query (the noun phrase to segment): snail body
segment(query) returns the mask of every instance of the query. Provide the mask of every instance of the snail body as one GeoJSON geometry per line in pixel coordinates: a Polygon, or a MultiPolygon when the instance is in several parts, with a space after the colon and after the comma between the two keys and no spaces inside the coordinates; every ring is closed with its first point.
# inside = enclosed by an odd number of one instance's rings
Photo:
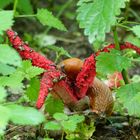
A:
{"type": "Polygon", "coordinates": [[[83,65],[83,61],[77,58],[70,58],[65,60],[64,60],[58,64],[57,68],[58,66],[58,70],[59,69],[64,72],[67,76],[69,78],[72,80],[75,80],[77,75],[80,71],[83,65]]]}
{"type": "MultiPolygon", "coordinates": [[[[110,115],[112,111],[113,107],[113,97],[111,91],[108,86],[104,84],[105,83],[95,77],[93,81],[86,94],[89,98],[89,100],[90,108],[91,108],[93,112],[98,113],[96,114],[104,113],[108,115],[110,115]]],[[[70,58],[63,61],[59,64],[58,63],[58,68],[64,72],[67,76],[69,78],[74,81],[75,81],[76,78],[78,74],[81,70],[83,65],[83,61],[77,58],[70,58]]],[[[81,107],[79,108],[83,108],[85,107],[81,107]]]]}

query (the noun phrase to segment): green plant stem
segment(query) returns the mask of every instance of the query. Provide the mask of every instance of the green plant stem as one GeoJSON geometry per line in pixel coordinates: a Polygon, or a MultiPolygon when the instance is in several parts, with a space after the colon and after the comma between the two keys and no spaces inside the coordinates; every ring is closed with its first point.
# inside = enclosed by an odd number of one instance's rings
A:
{"type": "Polygon", "coordinates": [[[140,62],[140,60],[138,59],[132,59],[133,62],[140,62]]]}
{"type": "MultiPolygon", "coordinates": [[[[115,45],[115,49],[120,50],[119,39],[118,38],[118,34],[116,28],[116,26],[113,30],[114,38],[115,45]]],[[[124,81],[126,85],[127,84],[129,83],[129,79],[127,71],[124,69],[123,69],[121,73],[124,81]]]]}
{"type": "Polygon", "coordinates": [[[13,7],[14,15],[15,17],[17,5],[18,4],[18,0],[15,0],[14,3],[13,7]]]}
{"type": "Polygon", "coordinates": [[[62,131],[62,133],[61,140],[63,140],[64,136],[64,131],[62,131]]]}
{"type": "Polygon", "coordinates": [[[131,30],[131,28],[125,25],[121,24],[118,23],[116,26],[121,26],[119,27],[126,28],[127,30],[131,30]]]}
{"type": "Polygon", "coordinates": [[[18,18],[22,18],[25,17],[23,18],[30,17],[36,17],[36,14],[32,14],[34,15],[18,15],[14,17],[18,18]]]}
{"type": "Polygon", "coordinates": [[[124,79],[125,84],[129,84],[130,82],[127,71],[124,69],[123,69],[121,73],[122,73],[123,81],[124,79]]]}
{"type": "Polygon", "coordinates": [[[60,55],[57,51],[56,54],[55,63],[57,63],[60,57],[60,55]]]}
{"type": "Polygon", "coordinates": [[[130,21],[123,21],[122,24],[140,24],[140,22],[130,21]]]}
{"type": "Polygon", "coordinates": [[[117,32],[116,27],[114,27],[113,32],[114,38],[115,48],[116,50],[120,50],[119,41],[117,32]]]}

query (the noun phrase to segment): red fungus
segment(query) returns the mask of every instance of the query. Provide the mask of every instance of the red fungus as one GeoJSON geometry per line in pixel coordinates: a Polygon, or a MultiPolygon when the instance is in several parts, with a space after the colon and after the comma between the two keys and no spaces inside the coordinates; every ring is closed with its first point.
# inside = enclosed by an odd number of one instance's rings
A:
{"type": "MultiPolygon", "coordinates": [[[[105,111],[112,108],[110,105],[112,106],[113,102],[113,100],[111,92],[107,86],[100,81],[95,78],[96,72],[94,55],[92,55],[86,59],[84,63],[80,72],[79,71],[79,66],[77,71],[76,72],[76,78],[74,74],[74,81],[72,85],[71,82],[73,82],[69,79],[72,78],[69,76],[63,79],[60,78],[64,76],[64,75],[61,71],[57,70],[54,63],[52,61],[48,60],[43,56],[33,50],[25,43],[20,39],[14,31],[8,29],[7,34],[8,36],[10,41],[15,49],[19,52],[20,56],[24,59],[28,59],[32,60],[32,64],[39,67],[43,68],[47,70],[42,77],[41,82],[40,91],[38,99],[37,104],[36,103],[37,108],[41,108],[44,103],[46,97],[51,90],[55,93],[62,99],[64,103],[68,105],[70,104],[74,104],[79,99],[83,98],[87,94],[89,97],[91,102],[91,106],[93,110],[105,111]],[[101,103],[103,101],[100,99],[104,99],[106,96],[106,102],[102,103],[101,103]],[[107,106],[103,105],[106,104],[107,106]],[[70,86],[73,85],[72,87],[70,86]]],[[[131,49],[135,50],[139,55],[140,53],[140,48],[137,47],[129,43],[125,43],[124,45],[120,45],[120,50],[127,49],[131,49]]],[[[112,44],[99,51],[95,54],[98,55],[102,52],[109,52],[111,48],[112,49],[116,47],[112,44]]],[[[77,70],[76,68],[72,70],[77,70]]]]}
{"type": "Polygon", "coordinates": [[[58,71],[53,71],[55,70],[51,71],[48,71],[43,74],[40,84],[40,90],[38,99],[36,105],[37,108],[41,108],[44,103],[46,97],[50,91],[53,87],[54,84],[53,80],[55,79],[59,79],[60,76],[60,72],[58,71]]]}
{"type": "MultiPolygon", "coordinates": [[[[128,42],[124,42],[126,43],[120,45],[120,49],[122,50],[129,49],[135,50],[139,55],[140,53],[140,48],[128,42]]],[[[101,50],[100,49],[97,53],[96,51],[96,56],[97,56],[102,52],[110,52],[110,48],[111,49],[115,48],[115,44],[111,44],[105,47],[101,50]]]]}
{"type": "Polygon", "coordinates": [[[93,53],[92,55],[85,60],[83,65],[82,69],[77,76],[75,86],[76,84],[76,92],[77,92],[76,94],[79,99],[83,98],[86,94],[87,91],[89,87],[92,83],[96,74],[95,61],[93,53]]]}
{"type": "Polygon", "coordinates": [[[22,58],[22,59],[26,59],[31,60],[33,65],[36,66],[46,69],[46,70],[51,69],[55,69],[55,66],[53,62],[47,59],[43,56],[31,49],[28,45],[29,44],[24,43],[20,38],[21,37],[17,36],[17,33],[11,30],[7,30],[7,34],[11,43],[16,50],[17,50],[22,58]]]}
{"type": "Polygon", "coordinates": [[[121,50],[128,49],[130,49],[135,50],[139,55],[140,53],[140,48],[128,42],[124,42],[126,43],[120,46],[121,50]]]}
{"type": "Polygon", "coordinates": [[[70,87],[67,81],[65,80],[61,80],[60,78],[62,75],[63,74],[59,72],[61,71],[55,70],[53,70],[45,72],[43,76],[42,77],[41,81],[40,88],[39,96],[37,101],[36,106],[38,109],[41,108],[44,103],[46,98],[50,91],[51,94],[51,90],[53,92],[61,98],[65,104],[69,105],[70,104],[74,104],[77,100],[75,96],[73,95],[73,91],[70,87]]]}
{"type": "Polygon", "coordinates": [[[17,36],[17,33],[11,30],[7,30],[7,34],[11,43],[15,49],[16,49],[22,58],[23,59],[31,60],[32,64],[35,66],[37,66],[45,69],[48,70],[48,71],[43,74],[40,85],[40,90],[38,99],[36,105],[37,108],[41,108],[44,103],[46,97],[50,91],[51,88],[52,90],[54,85],[54,89],[58,89],[55,91],[59,94],[61,94],[61,91],[63,96],[60,95],[60,96],[65,103],[68,104],[77,101],[76,97],[73,94],[73,89],[72,91],[69,85],[67,81],[66,83],[66,80],[62,80],[61,82],[61,77],[63,77],[63,73],[58,70],[56,70],[55,64],[51,61],[47,59],[43,56],[33,50],[25,43],[21,40],[19,36],[17,36]],[[53,83],[58,83],[58,85],[56,84],[53,83]],[[65,97],[65,98],[63,97],[64,95],[65,97]]]}

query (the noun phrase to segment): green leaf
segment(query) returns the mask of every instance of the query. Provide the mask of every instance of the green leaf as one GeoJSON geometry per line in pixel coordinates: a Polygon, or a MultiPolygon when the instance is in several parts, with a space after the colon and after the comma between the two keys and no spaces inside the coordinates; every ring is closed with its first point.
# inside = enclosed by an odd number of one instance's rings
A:
{"type": "Polygon", "coordinates": [[[38,15],[36,15],[38,20],[44,25],[48,25],[48,26],[56,28],[63,31],[67,31],[67,29],[66,28],[60,20],[53,16],[52,12],[51,12],[46,9],[38,9],[37,14],[38,15]]]}
{"type": "Polygon", "coordinates": [[[9,76],[1,76],[0,79],[0,85],[3,86],[7,86],[15,88],[21,87],[22,85],[22,83],[21,83],[24,78],[23,74],[19,72],[16,71],[16,72],[9,76]]]}
{"type": "Polygon", "coordinates": [[[22,64],[20,68],[18,68],[19,71],[23,73],[24,76],[28,79],[30,79],[44,72],[44,69],[34,66],[33,67],[31,61],[27,60],[24,61],[22,61],[22,64]]]}
{"type": "Polygon", "coordinates": [[[53,118],[59,121],[62,120],[68,120],[68,116],[66,114],[62,113],[55,113],[53,116],[53,118]]]}
{"type": "Polygon", "coordinates": [[[80,123],[84,121],[85,119],[86,118],[82,115],[76,115],[78,114],[74,115],[73,115],[69,117],[69,120],[74,121],[76,123],[80,123]]]}
{"type": "Polygon", "coordinates": [[[93,0],[79,0],[77,4],[79,6],[86,2],[91,2],[93,0]]]}
{"type": "Polygon", "coordinates": [[[34,66],[31,67],[26,70],[26,77],[30,79],[38,75],[39,75],[44,72],[44,69],[34,66]]]}
{"type": "Polygon", "coordinates": [[[126,69],[130,67],[131,65],[131,60],[128,58],[121,55],[119,51],[115,50],[111,50],[110,53],[103,53],[103,52],[98,56],[96,58],[97,62],[96,63],[96,68],[98,69],[96,69],[98,73],[104,74],[115,73],[113,72],[118,71],[120,72],[124,69],[126,69]]]}
{"type": "Polygon", "coordinates": [[[59,98],[55,98],[50,94],[49,94],[46,100],[45,107],[46,111],[51,115],[52,115],[57,112],[63,113],[64,109],[64,105],[62,101],[63,100],[57,99],[59,98]]]}
{"type": "Polygon", "coordinates": [[[4,100],[6,96],[6,90],[2,87],[0,85],[0,102],[4,101],[4,100]]]}
{"type": "Polygon", "coordinates": [[[118,99],[122,104],[123,102],[124,109],[125,107],[128,111],[129,115],[134,115],[140,117],[140,110],[139,112],[140,104],[140,82],[138,83],[134,83],[128,84],[124,86],[123,86],[119,89],[117,91],[117,95],[118,99]]]}
{"type": "Polygon", "coordinates": [[[17,70],[13,67],[2,63],[0,63],[0,73],[3,75],[7,75],[11,74],[17,70]]]}
{"type": "Polygon", "coordinates": [[[14,21],[13,20],[13,11],[7,10],[8,11],[4,10],[3,10],[1,11],[0,12],[0,32],[3,31],[7,30],[8,29],[12,26],[14,21]]]}
{"type": "Polygon", "coordinates": [[[5,129],[6,125],[7,125],[11,114],[10,113],[9,109],[5,107],[0,105],[0,129],[5,129]]]}
{"type": "Polygon", "coordinates": [[[13,0],[0,0],[0,9],[2,9],[9,5],[11,3],[12,3],[13,0]]]}
{"type": "Polygon", "coordinates": [[[128,114],[131,115],[135,116],[140,117],[140,92],[138,93],[136,94],[138,95],[136,95],[128,102],[124,104],[124,107],[126,107],[128,111],[128,114]]]}
{"type": "Polygon", "coordinates": [[[35,77],[36,78],[32,78],[29,84],[29,86],[26,91],[25,93],[30,100],[32,101],[36,101],[38,97],[40,87],[40,83],[39,79],[35,77]]]}
{"type": "Polygon", "coordinates": [[[71,56],[64,48],[53,45],[49,46],[47,46],[47,48],[56,52],[61,56],[64,56],[71,57],[71,56]]]}
{"type": "Polygon", "coordinates": [[[18,88],[22,86],[22,82],[24,78],[30,79],[44,72],[44,69],[33,66],[32,65],[30,61],[23,61],[20,67],[18,67],[16,71],[9,76],[1,76],[0,79],[0,85],[3,86],[7,86],[15,88],[19,87],[18,88]]]}
{"type": "Polygon", "coordinates": [[[82,2],[77,10],[78,15],[77,18],[77,19],[79,23],[80,28],[84,28],[84,34],[87,35],[90,43],[93,43],[95,40],[104,41],[105,37],[105,33],[106,33],[110,32],[111,26],[116,24],[116,16],[120,14],[120,8],[124,8],[125,6],[125,1],[127,0],[95,0],[91,2],[90,2],[86,0],[85,2],[82,2]],[[89,3],[86,3],[87,2],[89,3]]]}
{"type": "Polygon", "coordinates": [[[133,83],[129,84],[122,86],[117,90],[117,94],[116,94],[120,101],[124,103],[129,102],[139,91],[140,93],[140,83],[133,83]]]}
{"type": "Polygon", "coordinates": [[[131,30],[132,30],[135,35],[139,38],[140,38],[140,25],[135,25],[137,26],[133,26],[131,30]]]}
{"type": "Polygon", "coordinates": [[[18,0],[17,8],[21,11],[22,14],[33,14],[33,8],[31,4],[30,0],[18,0]]]}
{"type": "Polygon", "coordinates": [[[47,35],[44,33],[40,34],[38,34],[34,36],[34,40],[37,44],[39,47],[46,47],[46,46],[55,44],[57,40],[55,37],[56,36],[51,35],[47,35]]]}
{"type": "Polygon", "coordinates": [[[42,140],[55,140],[52,138],[45,138],[42,140]]]}
{"type": "Polygon", "coordinates": [[[12,112],[10,112],[11,114],[10,119],[13,123],[23,125],[37,125],[43,122],[45,119],[43,114],[34,108],[29,107],[25,107],[14,104],[12,105],[7,105],[7,108],[12,112]]]}
{"type": "MultiPolygon", "coordinates": [[[[134,75],[131,79],[131,81],[136,83],[139,82],[140,82],[140,75],[136,75],[138,74],[134,75]]],[[[140,59],[139,58],[139,60],[140,60],[140,59]]]]}
{"type": "Polygon", "coordinates": [[[140,39],[139,38],[134,36],[135,35],[128,35],[125,39],[124,41],[127,42],[129,42],[139,47],[140,45],[140,39]]]}
{"type": "Polygon", "coordinates": [[[21,62],[21,59],[18,53],[12,48],[6,44],[0,44],[0,55],[1,53],[0,58],[0,62],[4,64],[7,64],[15,66],[20,66],[21,62]]]}
{"type": "Polygon", "coordinates": [[[77,126],[75,122],[70,120],[66,121],[62,121],[61,124],[63,127],[65,131],[75,132],[73,131],[75,131],[77,126]]]}
{"type": "Polygon", "coordinates": [[[61,130],[61,125],[56,122],[52,121],[50,121],[46,123],[44,128],[48,130],[61,130]]]}
{"type": "Polygon", "coordinates": [[[42,140],[55,140],[52,138],[45,138],[42,140]]]}

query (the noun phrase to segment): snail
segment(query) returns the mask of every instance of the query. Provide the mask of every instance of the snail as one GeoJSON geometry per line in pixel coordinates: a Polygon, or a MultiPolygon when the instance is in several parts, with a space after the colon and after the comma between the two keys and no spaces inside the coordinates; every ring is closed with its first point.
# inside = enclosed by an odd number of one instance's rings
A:
{"type": "MultiPolygon", "coordinates": [[[[89,101],[90,107],[92,110],[94,112],[98,114],[100,113],[104,113],[108,115],[110,115],[112,113],[113,105],[113,98],[112,93],[108,86],[102,81],[95,77],[91,85],[88,89],[87,93],[85,94],[89,97],[89,101]]],[[[70,58],[65,60],[64,60],[57,65],[58,69],[64,72],[68,78],[69,78],[74,81],[72,82],[74,83],[78,74],[81,70],[83,65],[83,61],[81,59],[75,58],[70,58]]],[[[86,102],[85,101],[81,99],[83,101],[80,103],[78,102],[76,106],[81,109],[81,108],[84,109],[85,107],[86,102]]]]}

